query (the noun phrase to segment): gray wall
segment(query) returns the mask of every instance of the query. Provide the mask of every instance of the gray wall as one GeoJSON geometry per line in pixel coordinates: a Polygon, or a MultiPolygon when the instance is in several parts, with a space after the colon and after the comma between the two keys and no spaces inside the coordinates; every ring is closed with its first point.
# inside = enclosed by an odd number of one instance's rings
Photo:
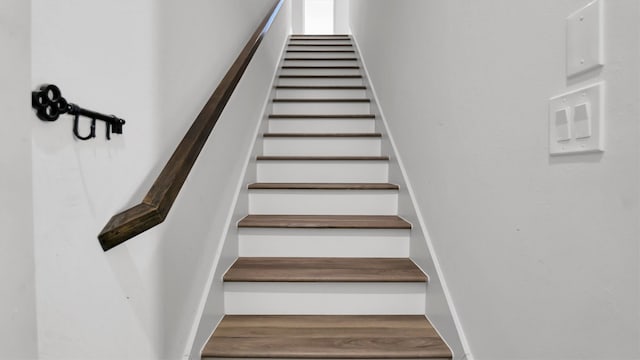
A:
{"type": "Polygon", "coordinates": [[[588,2],[584,0],[486,0],[480,1],[446,0],[351,0],[351,28],[359,44],[425,221],[473,356],[478,360],[555,359],[639,359],[639,249],[640,151],[639,130],[640,3],[633,0],[605,1],[605,26],[606,67],[568,82],[565,73],[565,17],[588,2]],[[600,80],[606,81],[606,152],[599,154],[552,157],[548,156],[548,99],[556,94],[600,80]]]}
{"type": "Polygon", "coordinates": [[[22,0],[8,0],[0,2],[0,44],[3,53],[0,57],[0,105],[3,129],[0,133],[0,227],[0,284],[2,284],[2,294],[0,298],[0,359],[36,359],[38,353],[35,303],[32,183],[30,90],[30,60],[31,56],[30,39],[30,2],[22,0]]]}

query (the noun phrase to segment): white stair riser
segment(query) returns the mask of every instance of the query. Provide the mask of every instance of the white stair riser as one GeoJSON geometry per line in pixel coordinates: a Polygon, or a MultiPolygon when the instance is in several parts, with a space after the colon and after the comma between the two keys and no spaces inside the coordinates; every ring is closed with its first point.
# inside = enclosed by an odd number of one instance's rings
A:
{"type": "Polygon", "coordinates": [[[303,46],[291,46],[289,45],[287,49],[288,50],[296,50],[315,51],[319,50],[326,51],[336,51],[350,50],[348,51],[354,50],[353,45],[349,46],[311,46],[307,45],[303,46]]]}
{"type": "Polygon", "coordinates": [[[411,315],[424,314],[426,298],[425,293],[427,286],[423,283],[286,283],[226,282],[224,285],[225,313],[232,315],[290,315],[294,314],[299,315],[411,315]]]}
{"type": "Polygon", "coordinates": [[[360,89],[278,89],[276,92],[276,98],[299,99],[324,99],[328,98],[337,99],[347,98],[354,99],[363,99],[367,98],[366,90],[360,89]]]}
{"type": "Polygon", "coordinates": [[[350,39],[318,39],[314,40],[302,39],[290,39],[288,44],[291,45],[295,44],[296,45],[315,45],[319,44],[326,45],[341,45],[348,44],[353,45],[350,39]]]}
{"type": "Polygon", "coordinates": [[[306,102],[302,103],[284,102],[274,102],[272,110],[274,114],[280,114],[303,115],[307,114],[314,115],[330,115],[353,114],[370,114],[370,102],[347,102],[343,103],[339,102],[317,103],[306,102]]]}
{"type": "Polygon", "coordinates": [[[381,183],[388,182],[388,161],[320,161],[316,160],[308,161],[293,161],[265,160],[257,162],[257,181],[262,182],[377,182],[381,183]]]}
{"type": "Polygon", "coordinates": [[[282,69],[281,75],[361,75],[360,69],[282,69]]]}
{"type": "Polygon", "coordinates": [[[287,85],[300,86],[363,86],[363,78],[278,78],[278,85],[282,85],[287,86],[287,85]]]}
{"type": "Polygon", "coordinates": [[[394,190],[249,190],[249,213],[254,214],[263,214],[276,215],[280,214],[299,215],[393,215],[397,215],[398,192],[394,190]]]}
{"type": "Polygon", "coordinates": [[[287,52],[285,57],[306,58],[310,58],[314,59],[319,58],[353,58],[357,56],[354,53],[350,52],[341,52],[337,53],[329,52],[287,52]]]}
{"type": "Polygon", "coordinates": [[[375,119],[270,119],[268,124],[269,132],[276,133],[367,133],[375,131],[375,119]]]}
{"type": "Polygon", "coordinates": [[[242,228],[239,232],[239,257],[365,257],[388,258],[400,258],[409,257],[410,253],[409,230],[399,229],[298,229],[242,228]]]}
{"type": "Polygon", "coordinates": [[[294,138],[280,137],[276,138],[270,137],[266,137],[263,143],[263,155],[319,156],[381,156],[381,138],[345,137],[334,138],[326,137],[311,138],[311,137],[294,138]]]}
{"type": "Polygon", "coordinates": [[[285,60],[284,63],[285,66],[357,66],[358,64],[357,60],[285,60]]]}

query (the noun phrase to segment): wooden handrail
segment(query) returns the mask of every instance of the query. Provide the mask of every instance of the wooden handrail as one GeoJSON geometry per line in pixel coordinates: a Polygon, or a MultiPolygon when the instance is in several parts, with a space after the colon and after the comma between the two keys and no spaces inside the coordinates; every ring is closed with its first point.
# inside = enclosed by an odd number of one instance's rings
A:
{"type": "Polygon", "coordinates": [[[158,177],[153,184],[141,203],[113,216],[105,226],[98,236],[102,248],[106,251],[151,228],[163,222],[171,208],[190,171],[227,103],[263,39],[279,12],[284,0],[277,0],[272,8],[251,37],[189,129],[158,177]]]}

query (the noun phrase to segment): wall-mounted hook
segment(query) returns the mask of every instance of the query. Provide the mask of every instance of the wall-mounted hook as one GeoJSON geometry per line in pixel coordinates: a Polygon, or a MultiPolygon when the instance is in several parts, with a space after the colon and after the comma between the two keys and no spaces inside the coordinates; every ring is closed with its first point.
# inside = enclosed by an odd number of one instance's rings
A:
{"type": "Polygon", "coordinates": [[[106,115],[82,108],[76,104],[68,103],[65,98],[61,96],[61,92],[56,85],[47,84],[41,86],[39,90],[32,92],[32,106],[36,111],[38,118],[44,121],[53,121],[58,120],[59,116],[66,113],[74,116],[74,126],[73,131],[75,136],[79,139],[84,140],[88,140],[95,137],[95,128],[96,120],[100,120],[106,122],[106,137],[109,141],[111,133],[118,134],[122,134],[125,121],[113,115],[106,115]],[[79,116],[89,117],[91,120],[90,134],[82,137],[79,133],[79,116]]]}
{"type": "MultiPolygon", "coordinates": [[[[80,115],[79,114],[75,114],[74,119],[74,125],[73,130],[74,134],[78,139],[83,140],[88,140],[95,137],[95,129],[96,119],[92,119],[90,128],[90,132],[89,135],[85,136],[81,136],[79,133],[79,119],[80,115]]],[[[108,132],[107,134],[107,139],[110,139],[108,132]]]]}

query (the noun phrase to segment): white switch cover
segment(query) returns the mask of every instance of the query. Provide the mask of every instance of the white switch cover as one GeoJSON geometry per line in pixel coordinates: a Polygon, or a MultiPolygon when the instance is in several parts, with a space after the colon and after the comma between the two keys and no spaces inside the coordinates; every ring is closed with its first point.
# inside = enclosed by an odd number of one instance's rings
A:
{"type": "Polygon", "coordinates": [[[555,111],[555,117],[556,137],[556,141],[567,141],[571,139],[571,134],[569,122],[570,115],[570,108],[566,107],[555,111]]]}
{"type": "Polygon", "coordinates": [[[550,98],[549,109],[549,151],[551,155],[592,152],[604,151],[604,81],[589,86],[550,98]],[[565,115],[568,120],[565,125],[565,115]]]}
{"type": "Polygon", "coordinates": [[[602,0],[596,0],[570,15],[567,19],[567,65],[567,77],[571,77],[578,74],[591,70],[604,65],[602,19],[602,0]]]}
{"type": "Polygon", "coordinates": [[[573,121],[575,138],[580,139],[591,137],[591,122],[590,103],[586,102],[586,103],[579,104],[574,107],[573,121]]]}

